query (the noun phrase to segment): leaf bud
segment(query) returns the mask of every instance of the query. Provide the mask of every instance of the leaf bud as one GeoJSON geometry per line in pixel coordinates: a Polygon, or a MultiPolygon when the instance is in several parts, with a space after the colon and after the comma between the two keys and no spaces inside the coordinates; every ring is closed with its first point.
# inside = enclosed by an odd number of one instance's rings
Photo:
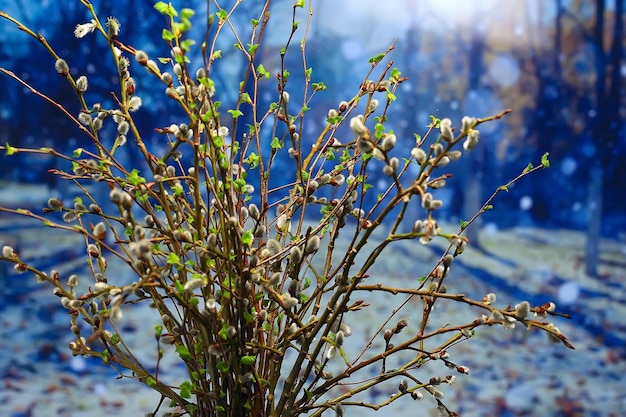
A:
{"type": "Polygon", "coordinates": [[[83,75],[84,76],[80,76],[76,81],[76,87],[79,92],[84,92],[87,90],[88,86],[88,81],[87,77],[83,75]]]}
{"type": "Polygon", "coordinates": [[[368,135],[369,131],[363,122],[363,117],[362,115],[358,115],[352,118],[351,118],[349,123],[350,127],[350,128],[355,135],[360,136],[364,136],[368,135]]]}
{"type": "Polygon", "coordinates": [[[381,146],[382,150],[386,152],[389,151],[395,147],[397,140],[396,135],[394,134],[389,134],[384,137],[384,138],[381,144],[381,146]]]}
{"type": "Polygon", "coordinates": [[[62,76],[66,78],[69,73],[69,67],[66,61],[60,58],[56,60],[55,64],[55,68],[58,73],[62,76]]]}

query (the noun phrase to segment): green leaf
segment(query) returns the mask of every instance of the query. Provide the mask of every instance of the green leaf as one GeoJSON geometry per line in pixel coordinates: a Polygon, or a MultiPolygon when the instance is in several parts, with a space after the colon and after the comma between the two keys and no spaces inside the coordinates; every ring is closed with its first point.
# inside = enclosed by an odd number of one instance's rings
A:
{"type": "Polygon", "coordinates": [[[150,386],[151,387],[155,386],[157,383],[157,381],[153,378],[150,376],[148,376],[145,381],[146,385],[150,386]]]}
{"type": "Polygon", "coordinates": [[[252,101],[249,95],[249,93],[245,92],[243,92],[240,97],[240,101],[243,103],[250,104],[252,104],[252,101]]]}
{"type": "Polygon", "coordinates": [[[507,185],[503,185],[499,187],[499,190],[508,192],[509,190],[507,185]]]}
{"type": "Polygon", "coordinates": [[[163,39],[167,42],[169,42],[173,40],[174,38],[174,34],[168,30],[167,29],[163,29],[162,32],[162,39],[163,39]]]}
{"type": "Polygon", "coordinates": [[[381,123],[377,123],[375,126],[375,136],[377,139],[381,139],[384,131],[384,125],[381,123]]]}
{"type": "Polygon", "coordinates": [[[258,48],[259,44],[247,44],[248,48],[248,52],[251,54],[254,54],[258,48]]]}
{"type": "Polygon", "coordinates": [[[278,137],[274,137],[272,140],[271,145],[271,147],[273,150],[282,149],[283,145],[282,141],[280,141],[278,137]]]}
{"type": "Polygon", "coordinates": [[[10,156],[18,152],[16,148],[13,148],[7,141],[5,144],[5,156],[10,156]]]}
{"type": "Polygon", "coordinates": [[[253,241],[253,235],[252,231],[245,231],[242,236],[242,238],[241,240],[243,245],[249,246],[252,245],[253,241]]]}
{"type": "Polygon", "coordinates": [[[195,11],[193,9],[187,8],[183,8],[181,11],[181,19],[188,19],[195,15],[195,11]]]}
{"type": "Polygon", "coordinates": [[[186,39],[180,43],[182,49],[186,51],[189,51],[191,48],[196,42],[195,40],[191,39],[186,39]]]}
{"type": "Polygon", "coordinates": [[[343,116],[337,115],[339,116],[329,117],[327,118],[327,122],[330,124],[337,124],[341,123],[344,118],[343,116]]]}
{"type": "Polygon", "coordinates": [[[550,166],[550,162],[548,159],[549,153],[547,152],[542,156],[541,161],[543,168],[549,168],[550,166]]]}
{"type": "Polygon", "coordinates": [[[179,386],[180,390],[180,393],[181,397],[186,398],[191,398],[191,392],[193,388],[193,386],[189,381],[185,381],[179,386]]]}
{"type": "Polygon", "coordinates": [[[462,228],[466,228],[468,225],[469,224],[468,221],[461,220],[460,223],[460,227],[462,228]]]}
{"type": "Polygon", "coordinates": [[[241,364],[245,365],[250,366],[254,365],[256,358],[255,356],[242,356],[240,362],[241,360],[241,364]]]}
{"type": "Polygon", "coordinates": [[[400,77],[401,73],[397,68],[393,68],[391,72],[391,77],[390,77],[392,81],[397,81],[400,77]]]}
{"type": "Polygon", "coordinates": [[[101,358],[104,364],[109,364],[110,362],[110,357],[108,349],[104,349],[101,354],[101,358]]]}
{"type": "Polygon", "coordinates": [[[328,88],[327,87],[323,82],[320,82],[316,83],[312,83],[312,87],[314,91],[324,91],[328,88]]]}
{"type": "Polygon", "coordinates": [[[168,256],[167,263],[172,265],[176,265],[180,264],[180,259],[176,253],[170,252],[168,256]]]}
{"type": "Polygon", "coordinates": [[[294,2],[294,7],[304,8],[305,4],[305,0],[296,0],[295,4],[294,2]]]}
{"type": "Polygon", "coordinates": [[[143,177],[139,176],[139,170],[135,169],[133,169],[127,178],[128,182],[132,185],[134,186],[138,186],[139,184],[143,184],[147,181],[143,177]]]}
{"type": "Polygon", "coordinates": [[[216,11],[216,15],[220,21],[224,21],[228,17],[228,13],[226,10],[222,9],[220,9],[217,13],[216,11]]]}
{"type": "Polygon", "coordinates": [[[172,17],[174,17],[178,15],[177,11],[176,10],[172,5],[171,3],[167,3],[160,1],[154,5],[154,8],[162,14],[172,17]]]}
{"type": "Polygon", "coordinates": [[[183,345],[179,345],[181,346],[177,346],[176,351],[183,360],[186,360],[191,359],[192,356],[187,347],[183,345]]]}
{"type": "Polygon", "coordinates": [[[158,324],[154,326],[155,332],[155,337],[158,338],[161,336],[163,330],[163,326],[160,324],[158,324]]]}
{"type": "Polygon", "coordinates": [[[371,64],[377,64],[383,59],[385,55],[384,53],[380,53],[371,58],[370,58],[368,62],[371,64]]]}
{"type": "Polygon", "coordinates": [[[110,337],[110,342],[115,345],[116,343],[117,345],[120,341],[120,337],[118,333],[114,334],[110,337]]]}
{"type": "Polygon", "coordinates": [[[529,162],[525,169],[524,168],[523,173],[525,173],[529,172],[534,168],[533,164],[529,162]]]}
{"type": "Polygon", "coordinates": [[[223,361],[219,361],[218,363],[217,361],[216,367],[218,370],[219,371],[223,373],[227,373],[229,369],[229,367],[227,363],[223,361]]]}
{"type": "Polygon", "coordinates": [[[253,169],[259,166],[260,158],[256,153],[252,152],[248,157],[246,160],[246,162],[250,165],[250,169],[253,169]]]}
{"type": "Polygon", "coordinates": [[[254,322],[255,316],[248,312],[244,312],[244,319],[247,324],[250,324],[254,322]]]}
{"type": "Polygon", "coordinates": [[[243,114],[240,110],[236,109],[232,109],[234,110],[229,110],[226,112],[230,113],[233,118],[233,119],[237,119],[239,117],[243,115],[243,114]]]}

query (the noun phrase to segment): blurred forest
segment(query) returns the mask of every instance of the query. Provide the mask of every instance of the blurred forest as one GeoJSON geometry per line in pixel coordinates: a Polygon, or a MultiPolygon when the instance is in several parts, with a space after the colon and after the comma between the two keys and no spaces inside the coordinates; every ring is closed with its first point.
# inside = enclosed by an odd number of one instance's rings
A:
{"type": "MultiPolygon", "coordinates": [[[[313,1],[314,17],[306,47],[307,65],[313,68],[313,81],[323,81],[329,88],[312,103],[306,132],[312,135],[320,130],[328,109],[355,94],[369,66],[368,58],[386,49],[397,37],[392,57],[395,66],[408,78],[397,95],[399,113],[390,115],[390,121],[407,152],[415,145],[413,133],[424,134],[431,114],[458,122],[463,115],[483,117],[511,108],[513,113],[481,129],[481,142],[472,156],[450,166],[452,178],[440,197],[449,202],[444,216],[456,221],[469,218],[497,187],[517,175],[529,162],[538,163],[542,154],[549,151],[552,168],[520,183],[494,203],[496,210],[484,219],[504,228],[521,224],[587,230],[586,269],[591,275],[597,271],[599,237],[626,239],[626,218],[621,199],[626,190],[621,169],[626,163],[626,62],[624,58],[624,2],[620,0],[510,0],[471,2],[442,0],[393,0],[382,6],[373,0],[313,1]]],[[[69,63],[73,74],[87,74],[91,83],[87,95],[104,101],[103,106],[112,106],[110,91],[116,89],[111,63],[104,58],[105,44],[94,35],[79,40],[73,36],[74,25],[90,20],[80,2],[68,2],[4,0],[2,8],[42,34],[69,63]]],[[[0,142],[20,147],[53,147],[66,152],[85,145],[80,133],[60,112],[6,76],[1,76],[0,142]]],[[[74,114],[79,109],[72,90],[54,71],[54,60],[40,45],[6,21],[0,21],[0,64],[64,105],[74,114]]],[[[103,16],[115,15],[122,24],[121,41],[159,57],[169,55],[159,32],[164,23],[149,1],[128,0],[122,8],[116,1],[92,1],[103,16]]],[[[153,154],[164,146],[152,129],[175,122],[177,113],[161,98],[163,92],[146,89],[154,82],[135,64],[138,92],[145,104],[137,115],[147,139],[153,134],[153,154]]],[[[272,1],[272,19],[265,46],[256,59],[275,74],[279,68],[279,48],[283,47],[290,31],[291,0],[272,1]]],[[[3,159],[0,180],[19,182],[45,182],[52,188],[59,186],[47,171],[55,161],[26,155],[3,159]]],[[[239,75],[246,64],[225,39],[223,58],[210,75],[225,106],[235,97],[239,75]]],[[[201,0],[172,3],[197,9],[194,34],[199,44],[205,35],[202,29],[207,5],[201,0]]],[[[296,45],[288,62],[291,87],[303,81],[301,58],[296,45]]],[[[263,2],[246,0],[236,16],[244,25],[257,14],[263,2]]],[[[277,98],[274,78],[266,82],[267,92],[260,99],[268,104],[277,98]]],[[[131,145],[125,147],[127,161],[142,166],[131,145]]],[[[304,34],[304,23],[296,34],[298,41],[304,34]]],[[[298,18],[306,22],[306,10],[298,18]]]]}

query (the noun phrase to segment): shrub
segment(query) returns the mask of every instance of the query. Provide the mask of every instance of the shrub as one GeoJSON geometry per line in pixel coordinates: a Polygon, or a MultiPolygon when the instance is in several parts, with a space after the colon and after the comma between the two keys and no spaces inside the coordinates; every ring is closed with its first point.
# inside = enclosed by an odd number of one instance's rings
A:
{"type": "MultiPolygon", "coordinates": [[[[546,154],[538,167],[527,166],[516,179],[496,190],[477,215],[454,232],[442,231],[435,216],[442,203],[431,191],[446,186],[447,166],[471,151],[478,142],[480,125],[503,117],[507,112],[483,118],[464,117],[459,125],[434,117],[423,137],[416,133],[408,153],[387,122],[398,86],[407,79],[387,60],[392,48],[370,59],[371,69],[350,98],[327,110],[324,128],[313,138],[306,128],[310,112],[326,85],[312,81],[312,70],[306,67],[306,35],[300,45],[304,82],[291,82],[285,56],[295,53],[292,42],[299,29],[295,12],[305,4],[299,0],[293,6],[292,34],[280,52],[280,68],[274,75],[256,58],[270,20],[268,0],[260,16],[250,19],[249,40],[240,37],[244,31],[234,23],[233,15],[245,12],[237,2],[229,11],[216,6],[206,22],[206,36],[199,46],[189,37],[194,11],[157,1],[154,8],[168,19],[161,36],[169,46],[170,56],[157,58],[124,43],[118,20],[109,17],[104,24],[87,0],[81,0],[93,18],[75,27],[75,37],[101,36],[107,43],[120,80],[114,106],[107,108],[89,96],[89,78],[72,74],[68,64],[43,37],[3,11],[0,15],[40,42],[54,59],[54,69],[74,90],[82,109],[72,115],[66,104],[55,101],[8,70],[1,70],[59,109],[89,138],[89,143],[68,155],[51,148],[29,149],[0,145],[6,156],[26,152],[50,154],[66,162],[67,169],[52,171],[81,193],[72,203],[52,196],[42,214],[4,207],[0,211],[38,219],[44,227],[56,228],[82,236],[91,277],[44,272],[9,246],[4,246],[0,258],[52,287],[69,314],[72,354],[95,357],[142,382],[169,400],[170,415],[211,416],[317,416],[330,409],[340,417],[348,407],[360,406],[378,409],[400,399],[431,397],[442,412],[454,415],[444,403],[440,383],[453,383],[456,374],[469,374],[469,368],[455,361],[452,346],[471,338],[478,327],[522,325],[539,329],[571,348],[568,340],[544,317],[556,314],[552,303],[535,307],[524,301],[513,307],[497,307],[492,293],[477,301],[451,289],[463,286],[452,280],[451,267],[468,242],[462,233],[512,182],[549,165],[546,154]],[[374,265],[399,241],[415,240],[417,245],[428,245],[436,238],[447,243],[431,272],[402,288],[386,284],[384,276],[370,275],[374,265]],[[142,94],[158,89],[181,110],[180,122],[155,129],[168,147],[162,154],[150,148],[135,116],[142,112],[142,94]],[[229,31],[236,41],[234,48],[248,63],[236,83],[239,93],[233,107],[223,110],[210,74],[222,57],[216,41],[229,31]],[[135,304],[150,304],[156,342],[155,362],[138,359],[119,326],[135,304]],[[382,294],[402,295],[395,305],[385,306],[386,315],[355,343],[347,341],[360,314],[382,300],[382,294]],[[464,322],[426,328],[436,314],[433,307],[443,300],[466,304],[481,312],[464,322]],[[187,373],[187,381],[175,385],[158,374],[164,355],[178,357],[187,373]],[[377,404],[352,398],[382,383],[396,386],[393,396],[377,404]],[[449,374],[420,380],[414,372],[438,361],[451,369],[449,374]],[[118,156],[132,146],[142,155],[142,166],[127,166],[118,156]],[[265,109],[258,98],[264,84],[276,86],[275,100],[265,109]],[[120,276],[109,274],[107,256],[123,261],[127,274],[120,276]],[[412,298],[424,308],[407,319],[399,314],[412,298]],[[132,74],[147,71],[153,84],[139,89],[132,74]],[[372,196],[372,178],[385,178],[386,189],[379,196],[372,196]],[[114,131],[115,142],[107,144],[101,132],[114,131]],[[201,63],[189,58],[201,48],[201,63]],[[392,368],[387,365],[390,357],[403,364],[392,368]],[[413,213],[412,202],[419,204],[418,220],[413,213]],[[242,127],[243,115],[253,122],[242,127]]],[[[410,262],[393,272],[412,275],[410,262]]]]}

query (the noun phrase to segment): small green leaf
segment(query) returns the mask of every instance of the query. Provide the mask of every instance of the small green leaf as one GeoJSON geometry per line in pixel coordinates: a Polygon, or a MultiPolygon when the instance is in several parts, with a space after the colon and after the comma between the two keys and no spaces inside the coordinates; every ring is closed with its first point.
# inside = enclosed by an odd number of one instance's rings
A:
{"type": "Polygon", "coordinates": [[[509,190],[507,185],[503,185],[499,187],[499,190],[508,192],[509,190]]]}
{"type": "Polygon", "coordinates": [[[541,163],[544,169],[545,168],[549,168],[550,166],[550,162],[548,158],[549,154],[547,151],[542,157],[541,159],[541,163]]]}
{"type": "Polygon", "coordinates": [[[258,48],[259,44],[248,44],[248,51],[250,54],[254,54],[258,48]]]}
{"type": "Polygon", "coordinates": [[[195,15],[195,11],[193,9],[187,8],[183,8],[181,11],[181,19],[188,19],[195,15]]]}
{"type": "Polygon", "coordinates": [[[167,263],[172,265],[176,265],[180,264],[180,259],[176,253],[170,252],[168,256],[167,263]]]}
{"type": "Polygon", "coordinates": [[[158,338],[161,336],[163,330],[163,326],[160,324],[158,324],[154,326],[155,332],[155,337],[158,338]]]}
{"type": "Polygon", "coordinates": [[[139,170],[135,169],[133,169],[127,178],[128,182],[133,186],[137,186],[146,182],[145,178],[139,176],[139,170]]]}
{"type": "Polygon", "coordinates": [[[233,118],[233,119],[237,119],[239,117],[243,115],[243,114],[240,110],[236,109],[232,109],[227,111],[229,113],[230,113],[233,118]]]}
{"type": "Polygon", "coordinates": [[[241,357],[241,364],[245,365],[250,366],[254,365],[256,358],[255,356],[245,356],[241,357]]]}
{"type": "Polygon", "coordinates": [[[294,2],[294,7],[304,8],[305,4],[305,0],[296,0],[295,4],[294,2]]]}
{"type": "Polygon", "coordinates": [[[324,91],[328,88],[327,87],[323,82],[320,82],[316,83],[312,83],[312,87],[314,91],[324,91]]]}
{"type": "Polygon", "coordinates": [[[337,115],[339,116],[329,117],[327,118],[327,122],[330,124],[337,124],[341,123],[344,118],[343,116],[337,115]]]}
{"type": "Polygon", "coordinates": [[[155,386],[157,383],[155,379],[150,376],[148,376],[145,381],[146,385],[150,386],[151,387],[155,386]]]}
{"type": "Polygon", "coordinates": [[[5,154],[6,156],[10,156],[16,153],[17,153],[17,149],[12,147],[7,141],[5,144],[5,154]]]}
{"type": "Polygon", "coordinates": [[[371,58],[370,58],[368,62],[371,64],[377,64],[383,59],[385,55],[384,53],[380,53],[371,58]]]}
{"type": "Polygon", "coordinates": [[[173,40],[174,38],[174,34],[168,30],[167,29],[163,29],[162,32],[162,39],[163,39],[167,42],[169,42],[173,40]]]}
{"type": "Polygon", "coordinates": [[[272,140],[271,144],[271,148],[274,150],[277,150],[282,148],[283,147],[283,143],[280,141],[278,137],[274,137],[272,140]]]}
{"type": "Polygon", "coordinates": [[[260,160],[260,158],[256,153],[252,152],[248,157],[246,160],[246,161],[250,166],[251,169],[258,167],[260,160]]]}
{"type": "Polygon", "coordinates": [[[196,41],[192,39],[186,39],[180,43],[182,49],[186,51],[190,51],[192,45],[193,46],[196,42],[196,41]]]}
{"type": "Polygon", "coordinates": [[[182,345],[178,346],[177,345],[176,351],[183,360],[187,360],[191,358],[192,357],[191,354],[186,346],[182,345]]]}
{"type": "Polygon", "coordinates": [[[188,381],[184,381],[179,387],[180,389],[180,393],[181,397],[186,398],[190,398],[191,396],[191,392],[193,388],[193,385],[188,381]]]}
{"type": "Polygon", "coordinates": [[[393,68],[391,72],[391,77],[390,77],[392,81],[398,81],[398,80],[400,77],[401,73],[397,68],[393,68]]]}
{"type": "Polygon", "coordinates": [[[529,172],[534,168],[533,164],[529,162],[527,166],[524,170],[523,173],[525,173],[529,172]]]}
{"type": "Polygon", "coordinates": [[[252,231],[245,231],[242,236],[241,240],[243,245],[249,246],[252,245],[253,241],[253,235],[252,231]]]}
{"type": "Polygon", "coordinates": [[[171,3],[167,3],[160,1],[154,5],[154,8],[162,14],[172,17],[174,17],[178,15],[177,11],[176,10],[172,5],[171,3]]]}
{"type": "Polygon", "coordinates": [[[226,10],[222,9],[220,9],[217,13],[216,11],[216,15],[220,21],[224,21],[228,17],[228,13],[226,10]]]}
{"type": "Polygon", "coordinates": [[[223,373],[227,373],[229,369],[229,367],[227,363],[223,361],[219,361],[218,363],[217,361],[216,367],[219,371],[223,373]]]}

